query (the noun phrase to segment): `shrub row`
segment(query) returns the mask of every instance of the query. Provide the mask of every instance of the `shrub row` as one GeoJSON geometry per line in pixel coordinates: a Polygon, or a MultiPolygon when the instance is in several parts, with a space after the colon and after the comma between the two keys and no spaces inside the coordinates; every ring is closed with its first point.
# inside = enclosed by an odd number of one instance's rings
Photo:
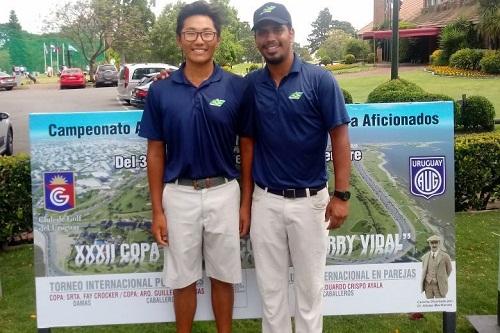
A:
{"type": "Polygon", "coordinates": [[[484,54],[484,50],[464,48],[466,49],[461,49],[452,54],[449,61],[450,66],[456,68],[474,70],[480,70],[480,62],[484,54]]]}
{"type": "MultiPolygon", "coordinates": [[[[401,79],[396,79],[384,83],[375,88],[368,96],[367,103],[412,102],[441,101],[455,101],[452,97],[441,94],[434,94],[426,92],[419,86],[411,82],[401,79]]],[[[487,98],[480,96],[471,96],[466,98],[465,103],[461,101],[454,102],[454,107],[455,127],[463,126],[465,130],[478,130],[492,131],[494,128],[494,122],[495,112],[493,104],[487,98]]]]}
{"type": "Polygon", "coordinates": [[[500,199],[500,136],[498,133],[459,135],[455,139],[455,211],[462,211],[471,209],[478,210],[484,210],[490,200],[500,199]]]}
{"type": "Polygon", "coordinates": [[[13,235],[23,231],[31,230],[32,226],[31,178],[30,175],[30,161],[28,156],[23,154],[9,157],[0,157],[0,247],[7,242],[13,235]]]}
{"type": "Polygon", "coordinates": [[[500,74],[500,51],[492,52],[494,51],[487,51],[485,55],[481,60],[480,62],[481,70],[487,73],[496,74],[500,74]]]}
{"type": "MultiPolygon", "coordinates": [[[[451,67],[468,70],[480,70],[483,72],[490,74],[500,74],[500,51],[486,50],[465,48],[457,51],[450,56],[449,60],[449,64],[451,67]]],[[[434,66],[441,66],[446,65],[447,61],[442,50],[435,50],[430,57],[430,63],[434,66]]]]}

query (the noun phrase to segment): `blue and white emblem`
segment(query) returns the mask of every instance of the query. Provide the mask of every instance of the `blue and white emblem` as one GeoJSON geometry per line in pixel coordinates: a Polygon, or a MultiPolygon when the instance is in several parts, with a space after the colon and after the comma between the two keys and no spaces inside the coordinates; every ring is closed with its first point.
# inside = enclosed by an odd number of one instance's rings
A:
{"type": "Polygon", "coordinates": [[[446,189],[446,175],[445,156],[429,156],[427,157],[410,157],[409,161],[410,167],[410,190],[413,195],[422,197],[429,199],[434,196],[442,195],[446,189]]]}

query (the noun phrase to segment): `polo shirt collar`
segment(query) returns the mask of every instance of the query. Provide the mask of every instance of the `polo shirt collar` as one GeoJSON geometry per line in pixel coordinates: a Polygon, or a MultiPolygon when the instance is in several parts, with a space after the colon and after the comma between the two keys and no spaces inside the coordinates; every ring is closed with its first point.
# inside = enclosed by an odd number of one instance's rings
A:
{"type": "MultiPolygon", "coordinates": [[[[303,60],[294,52],[294,59],[291,67],[289,72],[287,76],[291,74],[292,73],[299,73],[301,69],[303,60]]],[[[267,64],[266,66],[262,72],[260,79],[261,82],[265,82],[271,80],[271,78],[269,70],[267,64]]]]}
{"type": "MultiPolygon", "coordinates": [[[[193,85],[187,79],[184,74],[185,62],[180,66],[180,68],[172,73],[171,77],[173,81],[173,82],[181,84],[193,85]]],[[[222,79],[223,70],[222,69],[218,64],[214,63],[214,69],[211,75],[200,87],[205,85],[208,84],[219,81],[222,79]]]]}

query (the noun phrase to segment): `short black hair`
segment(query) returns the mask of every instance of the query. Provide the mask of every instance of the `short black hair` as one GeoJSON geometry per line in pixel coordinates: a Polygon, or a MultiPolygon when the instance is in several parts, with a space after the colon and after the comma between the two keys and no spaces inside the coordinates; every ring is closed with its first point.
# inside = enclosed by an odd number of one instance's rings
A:
{"type": "Polygon", "coordinates": [[[182,7],[178,15],[177,20],[176,32],[177,36],[180,36],[184,25],[184,21],[189,17],[197,15],[208,16],[213,22],[217,35],[220,36],[221,32],[222,19],[221,18],[220,9],[215,6],[210,4],[203,0],[200,0],[186,5],[182,7]]]}

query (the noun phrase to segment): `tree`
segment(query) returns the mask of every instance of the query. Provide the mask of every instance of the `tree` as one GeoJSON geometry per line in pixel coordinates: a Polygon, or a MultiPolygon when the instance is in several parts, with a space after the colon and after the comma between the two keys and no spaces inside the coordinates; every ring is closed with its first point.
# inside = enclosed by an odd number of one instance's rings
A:
{"type": "Polygon", "coordinates": [[[150,34],[155,22],[155,17],[149,6],[149,0],[123,0],[119,7],[121,12],[118,18],[119,38],[115,38],[112,46],[121,56],[121,62],[142,62],[151,60],[151,45],[150,34]]]}
{"type": "Polygon", "coordinates": [[[488,48],[493,49],[498,49],[500,46],[500,0],[479,0],[479,18],[478,29],[480,34],[486,42],[488,48]]]}
{"type": "MultiPolygon", "coordinates": [[[[241,62],[247,59],[245,56],[245,48],[242,41],[244,41],[248,48],[250,36],[253,39],[252,33],[247,22],[244,23],[239,21],[237,10],[229,4],[229,0],[210,0],[211,4],[218,7],[224,21],[223,24],[221,44],[215,54],[215,58],[218,63],[222,65],[230,65],[241,62]]],[[[253,56],[252,51],[251,56],[253,56]]]]}
{"type": "Polygon", "coordinates": [[[356,36],[356,30],[352,25],[350,22],[344,21],[333,20],[331,25],[333,30],[334,29],[341,30],[354,37],[356,36]]]}
{"type": "Polygon", "coordinates": [[[299,55],[302,60],[307,61],[311,61],[313,60],[311,55],[309,51],[306,47],[301,46],[299,43],[295,42],[294,41],[293,47],[294,51],[299,55]]]}
{"type": "Polygon", "coordinates": [[[312,31],[307,38],[309,44],[309,48],[311,51],[313,53],[318,50],[323,42],[328,38],[328,34],[332,28],[332,16],[328,8],[324,8],[324,9],[320,11],[317,18],[312,24],[312,31]]]}
{"type": "Polygon", "coordinates": [[[256,63],[262,62],[262,57],[255,45],[255,39],[254,34],[251,30],[250,26],[248,22],[240,22],[240,28],[241,26],[239,42],[243,49],[243,56],[241,60],[256,63]]]}
{"type": "Polygon", "coordinates": [[[30,59],[27,55],[25,42],[24,38],[26,34],[22,30],[22,28],[19,22],[16,14],[14,10],[11,10],[9,16],[9,22],[4,25],[5,29],[4,33],[0,33],[0,43],[4,43],[5,47],[8,49],[10,61],[16,65],[23,65],[27,66],[27,61],[30,59]]]}
{"type": "Polygon", "coordinates": [[[238,43],[235,37],[227,27],[222,29],[221,40],[220,44],[214,56],[217,63],[221,65],[232,65],[240,61],[243,55],[244,51],[243,47],[238,43]]]}
{"type": "Polygon", "coordinates": [[[22,29],[16,14],[14,10],[11,10],[9,16],[8,28],[19,31],[23,30],[22,29]]]}
{"type": "Polygon", "coordinates": [[[370,53],[370,48],[367,42],[359,39],[352,38],[352,39],[347,40],[345,45],[344,54],[342,55],[350,54],[354,55],[356,59],[365,59],[368,53],[370,53]]]}
{"type": "Polygon", "coordinates": [[[347,42],[353,39],[351,35],[341,30],[331,30],[327,38],[321,45],[316,54],[316,56],[320,59],[320,63],[326,64],[330,63],[334,61],[343,59],[345,48],[347,42]]]}
{"type": "Polygon", "coordinates": [[[67,2],[57,9],[46,23],[47,30],[60,31],[61,35],[74,42],[89,65],[91,77],[95,71],[97,58],[110,48],[115,46],[123,52],[133,49],[136,53],[141,51],[134,42],[142,42],[146,30],[151,26],[153,17],[149,9],[149,3],[145,0],[78,0],[74,2],[67,2]]]}
{"type": "Polygon", "coordinates": [[[179,12],[184,3],[180,1],[176,2],[178,3],[166,5],[153,27],[151,32],[152,52],[153,58],[158,60],[164,62],[176,65],[182,61],[182,53],[176,42],[176,21],[179,12]]]}
{"type": "Polygon", "coordinates": [[[476,48],[478,45],[477,34],[472,23],[462,18],[460,18],[455,21],[445,26],[442,30],[440,34],[440,38],[439,42],[440,48],[443,52],[443,58],[446,59],[446,64],[450,56],[458,50],[464,48],[476,48]]]}

